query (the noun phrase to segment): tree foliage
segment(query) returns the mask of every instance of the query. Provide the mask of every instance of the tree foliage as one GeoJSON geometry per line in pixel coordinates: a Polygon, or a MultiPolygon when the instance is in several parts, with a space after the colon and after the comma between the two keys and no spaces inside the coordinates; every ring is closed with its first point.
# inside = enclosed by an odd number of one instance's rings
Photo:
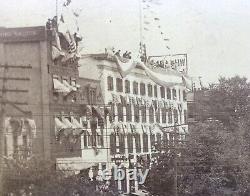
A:
{"type": "MultiPolygon", "coordinates": [[[[230,78],[220,77],[218,85],[211,85],[210,88],[200,94],[199,106],[204,109],[205,113],[200,113],[202,121],[197,122],[189,125],[189,131],[184,150],[182,150],[180,156],[176,156],[177,160],[177,166],[171,164],[171,155],[174,151],[171,149],[157,158],[158,163],[153,165],[149,177],[147,186],[151,193],[155,195],[173,195],[174,183],[174,173],[171,173],[176,167],[178,175],[178,195],[189,196],[222,196],[226,195],[241,196],[245,196],[250,195],[250,127],[250,118],[249,105],[250,85],[245,78],[237,76],[230,78]],[[205,96],[204,100],[201,96],[205,96]]],[[[179,150],[178,141],[175,145],[175,150],[179,150]]]]}
{"type": "Polygon", "coordinates": [[[72,196],[77,196],[75,195],[84,196],[112,195],[116,195],[115,192],[110,191],[105,193],[102,193],[96,190],[96,184],[90,181],[86,175],[82,175],[80,174],[76,175],[69,170],[68,171],[56,170],[54,163],[47,160],[42,160],[33,158],[29,160],[8,160],[5,169],[5,173],[3,185],[4,189],[4,195],[7,195],[11,193],[18,196],[21,195],[47,196],[72,196]]]}

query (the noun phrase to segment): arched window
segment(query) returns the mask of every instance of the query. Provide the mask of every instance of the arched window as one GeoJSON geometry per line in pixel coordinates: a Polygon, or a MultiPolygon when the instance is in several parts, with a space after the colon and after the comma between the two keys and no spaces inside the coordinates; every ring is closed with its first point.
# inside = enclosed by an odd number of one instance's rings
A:
{"type": "Polygon", "coordinates": [[[174,123],[178,123],[178,112],[175,108],[173,111],[174,117],[174,123]]]}
{"type": "Polygon", "coordinates": [[[123,105],[120,103],[118,104],[117,105],[118,117],[118,121],[119,121],[123,122],[123,105]]]}
{"type": "Polygon", "coordinates": [[[161,110],[162,112],[162,123],[166,123],[166,108],[162,108],[161,110]]]}
{"type": "Polygon", "coordinates": [[[146,92],[145,85],[144,83],[140,83],[140,95],[144,95],[143,96],[146,94],[145,90],[146,92]]]}
{"type": "Polygon", "coordinates": [[[110,134],[110,154],[112,155],[116,154],[116,135],[114,132],[110,134]]]}
{"type": "Polygon", "coordinates": [[[128,151],[128,153],[133,153],[133,134],[132,133],[128,133],[127,136],[128,151]]]}
{"type": "Polygon", "coordinates": [[[140,122],[140,118],[139,111],[140,110],[138,105],[134,105],[134,121],[136,122],[140,122]]]}
{"type": "Polygon", "coordinates": [[[146,115],[146,106],[141,106],[141,110],[142,122],[145,123],[146,123],[147,120],[146,115]]]}
{"type": "Polygon", "coordinates": [[[176,89],[173,88],[172,91],[173,99],[176,100],[177,98],[176,89]]]}
{"type": "Polygon", "coordinates": [[[154,88],[154,97],[158,97],[157,90],[157,85],[155,85],[154,88]]]}
{"type": "Polygon", "coordinates": [[[145,133],[143,133],[143,152],[148,152],[148,135],[145,133]]]}
{"type": "Polygon", "coordinates": [[[122,132],[120,135],[119,133],[119,152],[122,154],[126,153],[125,152],[125,136],[122,132]]]}
{"type": "Polygon", "coordinates": [[[140,135],[141,134],[137,133],[133,136],[135,136],[136,150],[136,153],[140,153],[141,151],[141,140],[140,135]]]}
{"type": "Polygon", "coordinates": [[[131,122],[132,120],[132,113],[131,106],[132,105],[128,104],[126,106],[126,120],[127,122],[131,122]]]}
{"type": "Polygon", "coordinates": [[[165,89],[162,85],[160,88],[161,98],[165,98],[165,89]]]}
{"type": "Polygon", "coordinates": [[[184,124],[188,123],[187,122],[187,110],[184,110],[184,124]]]}
{"type": "Polygon", "coordinates": [[[167,88],[167,99],[171,99],[171,92],[170,88],[167,88]]]}
{"type": "Polygon", "coordinates": [[[133,94],[136,94],[137,96],[138,92],[138,83],[134,81],[133,84],[133,94]]]}
{"type": "Polygon", "coordinates": [[[149,121],[150,123],[154,123],[154,110],[152,104],[149,109],[149,121]]]}
{"type": "Polygon", "coordinates": [[[146,85],[148,86],[148,96],[151,97],[153,96],[153,92],[152,85],[150,84],[146,85]]]}
{"type": "Polygon", "coordinates": [[[159,123],[160,123],[160,108],[158,108],[155,113],[156,117],[156,122],[159,123]]]}
{"type": "Polygon", "coordinates": [[[113,91],[113,77],[109,76],[108,75],[107,81],[108,89],[109,91],[113,91]]]}
{"type": "Polygon", "coordinates": [[[116,88],[117,92],[123,92],[123,83],[122,79],[118,78],[116,78],[116,88]]]}
{"type": "Polygon", "coordinates": [[[169,111],[168,109],[168,123],[171,124],[173,123],[172,112],[171,108],[169,111]]]}
{"type": "Polygon", "coordinates": [[[125,81],[125,93],[130,93],[130,81],[126,80],[125,81]]]}

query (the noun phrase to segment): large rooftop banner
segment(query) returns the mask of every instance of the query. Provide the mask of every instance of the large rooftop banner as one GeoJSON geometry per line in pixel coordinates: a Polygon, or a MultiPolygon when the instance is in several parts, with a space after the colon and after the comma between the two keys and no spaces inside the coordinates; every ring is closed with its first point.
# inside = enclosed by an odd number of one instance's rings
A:
{"type": "Polygon", "coordinates": [[[171,55],[167,55],[151,56],[148,57],[148,61],[151,66],[151,68],[159,68],[170,69],[170,68],[175,70],[181,73],[187,74],[188,70],[187,61],[187,54],[175,54],[171,55]]]}

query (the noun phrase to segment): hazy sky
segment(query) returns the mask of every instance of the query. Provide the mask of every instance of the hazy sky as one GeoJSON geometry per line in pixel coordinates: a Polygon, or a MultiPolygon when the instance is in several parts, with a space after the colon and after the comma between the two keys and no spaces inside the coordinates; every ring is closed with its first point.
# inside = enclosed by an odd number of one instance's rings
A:
{"type": "MultiPolygon", "coordinates": [[[[146,42],[148,53],[152,55],[178,53],[187,53],[190,73],[193,76],[201,76],[205,82],[212,82],[216,81],[219,75],[226,76],[233,76],[237,74],[250,78],[250,0],[161,0],[161,5],[150,5],[150,9],[155,11],[154,13],[142,9],[142,16],[146,15],[145,21],[149,21],[151,24],[146,26],[151,31],[143,31],[144,41],[146,42]],[[164,42],[157,28],[160,24],[161,30],[170,41],[164,42]],[[152,22],[154,17],[159,17],[160,21],[152,22]],[[170,50],[166,49],[165,43],[168,43],[170,50]]],[[[72,0],[77,7],[82,9],[79,23],[84,40],[83,41],[84,48],[82,53],[103,52],[105,47],[112,46],[119,49],[137,52],[140,39],[140,5],[139,0],[72,0]]],[[[44,25],[47,19],[55,14],[56,6],[56,0],[1,0],[0,15],[0,26],[12,27],[15,26],[23,26],[44,25]]],[[[59,8],[63,1],[59,0],[59,8]]]]}

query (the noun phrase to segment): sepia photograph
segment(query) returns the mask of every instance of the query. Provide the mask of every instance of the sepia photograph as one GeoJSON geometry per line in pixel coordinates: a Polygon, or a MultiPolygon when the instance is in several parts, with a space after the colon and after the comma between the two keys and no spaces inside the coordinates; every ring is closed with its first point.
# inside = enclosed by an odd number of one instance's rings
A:
{"type": "Polygon", "coordinates": [[[0,196],[250,196],[250,19],[250,0],[45,0],[0,0],[0,196]]]}

